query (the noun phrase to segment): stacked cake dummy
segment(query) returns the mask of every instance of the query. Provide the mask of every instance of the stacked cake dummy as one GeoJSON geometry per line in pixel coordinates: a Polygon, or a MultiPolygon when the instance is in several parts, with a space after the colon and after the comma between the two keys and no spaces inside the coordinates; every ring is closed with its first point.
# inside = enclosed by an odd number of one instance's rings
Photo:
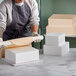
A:
{"type": "Polygon", "coordinates": [[[48,20],[48,26],[46,28],[46,32],[47,34],[52,32],[56,32],[65,33],[66,37],[67,36],[75,35],[76,33],[76,15],[66,14],[53,14],[48,20]]]}
{"type": "Polygon", "coordinates": [[[55,55],[62,56],[68,53],[69,51],[69,42],[65,42],[65,34],[63,33],[56,33],[55,32],[45,35],[45,39],[44,52],[45,55],[55,55]]]}

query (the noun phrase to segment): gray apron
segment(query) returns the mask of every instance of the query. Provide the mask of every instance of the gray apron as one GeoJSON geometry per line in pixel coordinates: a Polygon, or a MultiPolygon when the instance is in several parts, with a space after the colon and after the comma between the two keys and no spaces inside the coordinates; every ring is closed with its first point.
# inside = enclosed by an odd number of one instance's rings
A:
{"type": "Polygon", "coordinates": [[[26,37],[31,36],[31,32],[29,23],[29,19],[31,15],[31,10],[25,1],[24,4],[21,6],[19,6],[15,5],[15,4],[14,0],[12,0],[12,5],[13,3],[12,8],[12,23],[7,27],[6,28],[5,32],[3,34],[3,39],[4,41],[17,38],[26,37]]]}

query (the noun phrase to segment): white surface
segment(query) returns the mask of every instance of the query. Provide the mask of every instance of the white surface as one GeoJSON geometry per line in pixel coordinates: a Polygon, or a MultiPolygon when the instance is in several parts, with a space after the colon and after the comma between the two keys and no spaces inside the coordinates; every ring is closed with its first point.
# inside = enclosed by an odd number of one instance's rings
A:
{"type": "Polygon", "coordinates": [[[32,47],[18,47],[20,48],[15,48],[6,50],[5,53],[5,59],[9,61],[14,64],[16,64],[19,63],[17,64],[27,62],[35,60],[39,60],[39,50],[36,49],[32,47]]]}
{"type": "Polygon", "coordinates": [[[65,44],[65,34],[63,33],[56,33],[55,32],[45,35],[45,43],[46,45],[55,46],[60,46],[64,44],[65,44]]]}
{"type": "Polygon", "coordinates": [[[64,45],[60,46],[52,46],[44,45],[44,54],[47,55],[58,55],[62,56],[68,53],[69,51],[69,42],[66,42],[64,45]]]}

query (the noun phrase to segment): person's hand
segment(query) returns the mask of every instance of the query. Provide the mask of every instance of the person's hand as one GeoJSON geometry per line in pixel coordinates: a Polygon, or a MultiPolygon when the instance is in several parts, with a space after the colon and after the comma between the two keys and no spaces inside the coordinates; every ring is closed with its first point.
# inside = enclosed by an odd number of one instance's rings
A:
{"type": "MultiPolygon", "coordinates": [[[[5,50],[5,46],[4,45],[0,45],[0,56],[1,60],[3,58],[5,58],[5,53],[4,55],[5,50]]],[[[2,40],[4,39],[0,38],[0,43],[4,41],[2,40]]]]}
{"type": "MultiPolygon", "coordinates": [[[[38,36],[40,35],[36,32],[34,32],[33,31],[32,36],[38,36]]],[[[40,41],[42,40],[38,39],[33,42],[42,42],[40,41]]]]}
{"type": "Polygon", "coordinates": [[[1,37],[0,40],[1,43],[3,41],[1,37]]]}
{"type": "MultiPolygon", "coordinates": [[[[3,42],[2,38],[0,38],[0,42],[3,42]]],[[[0,47],[2,47],[1,45],[0,47]]]]}
{"type": "MultiPolygon", "coordinates": [[[[4,45],[0,45],[0,49],[6,47],[4,45]]],[[[0,38],[0,43],[4,41],[2,40],[4,39],[0,38]]]]}

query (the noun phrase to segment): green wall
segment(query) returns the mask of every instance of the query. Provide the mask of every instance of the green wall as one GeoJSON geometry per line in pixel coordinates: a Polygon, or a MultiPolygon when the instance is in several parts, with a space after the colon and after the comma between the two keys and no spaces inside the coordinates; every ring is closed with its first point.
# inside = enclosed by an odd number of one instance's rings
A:
{"type": "Polygon", "coordinates": [[[53,13],[57,13],[56,14],[58,13],[63,14],[76,14],[76,0],[53,0],[54,2],[54,9],[53,13]]]}
{"type": "MultiPolygon", "coordinates": [[[[44,0],[41,0],[41,13],[40,11],[41,15],[41,22],[40,26],[42,27],[43,32],[45,32],[45,27],[48,23],[48,18],[51,17],[49,16],[53,14],[53,0],[46,0],[48,1],[44,0]]],[[[38,3],[38,0],[37,1],[38,3]]]]}
{"type": "Polygon", "coordinates": [[[2,1],[4,0],[0,0],[0,4],[2,1]]]}
{"type": "Polygon", "coordinates": [[[45,27],[48,23],[48,17],[53,14],[53,1],[51,0],[41,0],[41,27],[42,25],[45,29],[45,27]]]}

